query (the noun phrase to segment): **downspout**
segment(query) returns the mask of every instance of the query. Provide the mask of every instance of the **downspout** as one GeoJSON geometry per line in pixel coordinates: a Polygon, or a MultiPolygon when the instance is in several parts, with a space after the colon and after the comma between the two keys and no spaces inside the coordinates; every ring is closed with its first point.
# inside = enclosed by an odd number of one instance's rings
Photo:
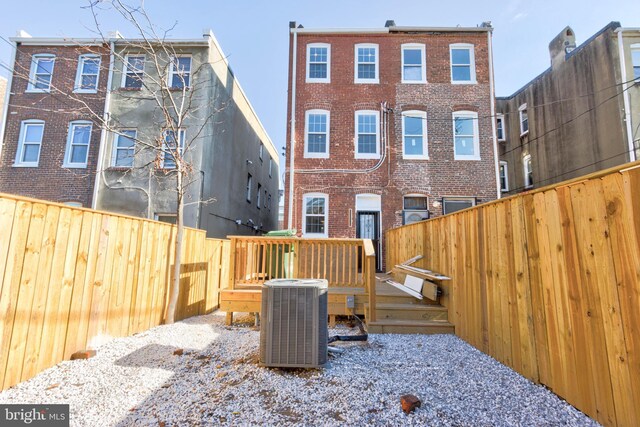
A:
{"type": "Polygon", "coordinates": [[[631,120],[631,111],[629,97],[629,90],[628,92],[629,85],[627,81],[626,64],[624,52],[624,47],[622,33],[622,29],[617,29],[618,44],[621,72],[622,88],[625,118],[627,134],[627,138],[629,151],[629,161],[632,162],[636,160],[636,156],[634,142],[634,138],[631,120]]]}
{"type": "Polygon", "coordinates": [[[291,105],[290,139],[289,183],[288,208],[288,214],[287,229],[293,229],[293,210],[294,188],[294,179],[295,145],[296,103],[296,79],[297,57],[297,28],[291,29],[293,36],[293,49],[292,72],[291,105]]]}
{"type": "Polygon", "coordinates": [[[487,31],[488,43],[489,68],[490,86],[490,100],[492,137],[494,153],[494,163],[496,182],[497,199],[501,198],[501,194],[499,170],[499,162],[498,147],[496,133],[495,106],[495,99],[494,76],[493,67],[492,44],[492,31],[487,31]]]}
{"type": "Polygon", "coordinates": [[[98,194],[100,181],[99,177],[101,176],[104,162],[104,154],[107,137],[107,133],[106,126],[109,120],[110,104],[112,79],[113,75],[115,42],[111,40],[109,44],[110,48],[110,58],[108,75],[103,116],[103,120],[104,124],[102,128],[99,147],[98,159],[96,167],[96,172],[94,182],[94,188],[91,209],[97,209],[98,194]]]}
{"type": "Polygon", "coordinates": [[[17,42],[13,42],[12,58],[10,63],[12,68],[8,71],[10,71],[7,81],[7,84],[4,103],[4,109],[3,113],[2,122],[0,125],[0,163],[2,158],[2,152],[4,144],[4,139],[7,119],[9,107],[9,103],[11,92],[13,76],[15,65],[16,56],[17,48],[17,42]]]}

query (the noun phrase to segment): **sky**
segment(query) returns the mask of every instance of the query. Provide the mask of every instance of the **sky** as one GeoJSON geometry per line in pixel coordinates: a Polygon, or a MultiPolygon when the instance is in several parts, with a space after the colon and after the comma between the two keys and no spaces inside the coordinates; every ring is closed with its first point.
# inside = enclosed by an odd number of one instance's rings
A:
{"type": "MultiPolygon", "coordinates": [[[[163,28],[173,28],[170,36],[178,38],[201,38],[203,29],[212,29],[221,45],[236,76],[279,152],[285,144],[286,126],[288,43],[289,22],[294,21],[308,28],[382,28],[387,19],[393,19],[400,26],[475,26],[484,21],[491,21],[494,27],[493,40],[496,95],[502,96],[510,95],[547,68],[549,64],[548,43],[567,25],[573,27],[579,45],[611,21],[619,21],[625,27],[640,27],[640,0],[574,0],[570,1],[554,0],[451,1],[405,0],[325,0],[312,2],[305,0],[183,0],[179,2],[164,0],[146,0],[145,7],[155,24],[163,28]]],[[[0,35],[5,39],[16,35],[17,30],[24,30],[36,37],[90,37],[95,35],[95,25],[92,14],[84,8],[86,0],[1,0],[0,35]]],[[[135,32],[113,14],[104,12],[98,18],[103,31],[120,30],[124,36],[136,36],[135,32]]],[[[11,59],[11,46],[0,38],[0,64],[6,66],[11,59]]],[[[124,0],[136,5],[140,0],[124,0]]],[[[7,76],[6,70],[2,69],[0,75],[7,76]]],[[[281,155],[281,168],[285,164],[281,155]]]]}

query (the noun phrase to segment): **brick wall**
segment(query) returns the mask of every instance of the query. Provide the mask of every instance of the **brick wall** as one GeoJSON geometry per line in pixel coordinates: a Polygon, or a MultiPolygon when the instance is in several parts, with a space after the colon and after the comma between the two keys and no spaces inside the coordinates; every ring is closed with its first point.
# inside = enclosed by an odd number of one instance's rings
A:
{"type": "MultiPolygon", "coordinates": [[[[354,160],[354,112],[361,109],[380,110],[380,102],[387,102],[394,112],[388,114],[389,127],[388,156],[377,170],[362,174],[329,173],[295,174],[294,200],[287,200],[285,224],[288,220],[288,203],[294,203],[293,228],[302,229],[302,198],[304,193],[321,192],[329,195],[329,237],[356,237],[355,198],[357,194],[370,193],[382,195],[382,230],[401,225],[403,196],[416,193],[428,196],[431,215],[443,214],[438,202],[445,196],[477,196],[479,203],[496,199],[495,163],[490,102],[489,56],[487,33],[444,32],[425,34],[298,34],[296,92],[295,169],[367,169],[375,166],[379,160],[354,160]],[[478,112],[480,160],[454,160],[452,111],[469,110],[478,112]],[[407,160],[402,158],[402,110],[426,110],[429,160],[407,160]],[[304,159],[305,111],[310,109],[330,110],[330,159],[304,159]],[[474,45],[477,84],[451,85],[449,50],[450,43],[470,43],[474,45]],[[427,84],[401,84],[401,47],[402,43],[422,43],[426,45],[427,84]],[[354,84],[354,45],[358,43],[378,43],[380,84],[354,84]],[[307,43],[331,43],[331,83],[305,83],[306,61],[306,47],[307,43]],[[351,219],[348,210],[353,210],[351,219]]],[[[291,123],[288,119],[287,157],[289,163],[291,123]]],[[[289,196],[289,177],[287,173],[285,196],[289,196]]],[[[287,115],[291,118],[291,104],[287,115]]]]}
{"type": "Polygon", "coordinates": [[[0,191],[59,202],[78,202],[85,206],[91,205],[101,132],[96,116],[102,117],[104,106],[108,73],[109,55],[107,46],[27,46],[18,44],[16,53],[15,70],[12,81],[4,139],[0,160],[0,191]],[[78,169],[63,168],[63,164],[70,122],[76,120],[88,120],[94,122],[90,140],[87,169],[78,169]],[[39,119],[45,122],[38,167],[13,167],[18,146],[21,122],[30,119],[39,119]],[[32,55],[41,53],[54,54],[56,58],[51,83],[51,93],[26,93],[28,78],[32,55]],[[79,55],[89,53],[101,54],[101,68],[99,76],[98,92],[94,94],[73,94],[79,55]]]}

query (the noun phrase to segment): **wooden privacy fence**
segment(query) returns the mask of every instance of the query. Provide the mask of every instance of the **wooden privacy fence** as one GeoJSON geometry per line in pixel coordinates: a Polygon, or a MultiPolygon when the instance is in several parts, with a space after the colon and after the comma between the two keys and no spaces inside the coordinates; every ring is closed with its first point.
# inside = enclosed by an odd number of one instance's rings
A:
{"type": "MultiPolygon", "coordinates": [[[[127,336],[161,324],[165,318],[174,254],[175,227],[168,224],[35,200],[0,194],[0,390],[12,386],[69,357],[73,353],[89,346],[93,338],[101,335],[127,336]]],[[[212,312],[218,305],[220,283],[228,280],[227,260],[229,248],[229,241],[206,238],[204,230],[185,229],[177,319],[212,312]]]]}
{"type": "Polygon", "coordinates": [[[420,223],[391,230],[386,233],[387,265],[394,265],[418,254],[425,256],[417,265],[434,269],[452,277],[453,301],[452,319],[458,336],[529,378],[544,384],[566,400],[604,425],[640,426],[640,244],[640,161],[621,167],[420,223]]]}

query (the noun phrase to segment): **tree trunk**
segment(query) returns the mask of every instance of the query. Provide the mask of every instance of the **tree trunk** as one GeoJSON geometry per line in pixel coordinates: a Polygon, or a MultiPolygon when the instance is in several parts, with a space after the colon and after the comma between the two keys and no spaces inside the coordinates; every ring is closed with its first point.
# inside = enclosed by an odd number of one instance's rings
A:
{"type": "Polygon", "coordinates": [[[175,322],[176,311],[180,287],[180,276],[184,228],[183,221],[183,212],[184,206],[183,202],[182,173],[182,168],[178,165],[179,169],[177,175],[177,206],[176,225],[177,227],[175,245],[175,258],[173,276],[173,281],[170,290],[169,297],[169,301],[166,320],[167,325],[175,322]]]}

